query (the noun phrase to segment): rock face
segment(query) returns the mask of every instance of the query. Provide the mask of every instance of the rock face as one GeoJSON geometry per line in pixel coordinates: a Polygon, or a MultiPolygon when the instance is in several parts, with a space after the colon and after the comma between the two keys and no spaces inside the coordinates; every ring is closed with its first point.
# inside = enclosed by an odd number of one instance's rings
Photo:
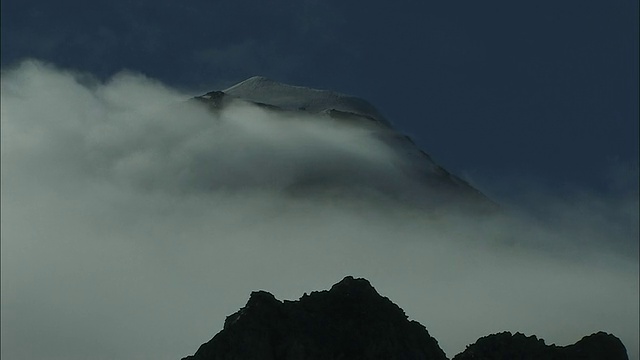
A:
{"type": "Polygon", "coordinates": [[[539,339],[535,336],[526,336],[520,333],[512,334],[509,331],[480,338],[463,352],[455,356],[452,360],[510,360],[514,359],[525,360],[627,360],[628,356],[625,347],[617,337],[603,332],[599,332],[585,337],[572,345],[566,346],[546,345],[543,339],[539,339]]]}
{"type": "Polygon", "coordinates": [[[306,360],[357,359],[431,359],[438,360],[447,358],[436,341],[420,323],[408,320],[403,310],[386,298],[379,295],[367,280],[347,277],[327,291],[313,292],[296,301],[279,301],[269,293],[262,291],[252,293],[246,306],[226,319],[223,330],[208,342],[202,345],[194,355],[183,360],[244,359],[277,359],[306,360]]]}
{"type": "MultiPolygon", "coordinates": [[[[443,360],[448,358],[436,341],[420,323],[408,319],[403,310],[388,299],[378,294],[368,281],[348,276],[327,291],[313,292],[296,301],[279,301],[269,292],[261,291],[253,292],[246,306],[226,319],[223,330],[199,348],[195,354],[181,360],[387,360],[443,360]]],[[[463,352],[455,356],[454,360],[628,360],[626,349],[620,340],[612,335],[600,332],[585,337],[573,345],[566,346],[546,345],[543,339],[518,333],[503,332],[480,338],[463,352]]]]}

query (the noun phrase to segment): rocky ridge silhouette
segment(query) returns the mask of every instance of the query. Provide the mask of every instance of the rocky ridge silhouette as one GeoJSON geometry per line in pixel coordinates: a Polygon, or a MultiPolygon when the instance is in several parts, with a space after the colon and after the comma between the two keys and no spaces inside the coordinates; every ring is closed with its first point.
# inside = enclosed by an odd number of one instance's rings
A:
{"type": "MultiPolygon", "coordinates": [[[[358,279],[348,276],[327,291],[312,292],[296,301],[280,301],[266,291],[253,292],[245,307],[226,318],[223,329],[209,341],[201,346],[194,355],[183,358],[183,360],[344,360],[352,359],[433,360],[449,359],[423,325],[408,318],[402,309],[385,297],[381,296],[366,279],[358,279]]],[[[566,346],[546,345],[543,339],[518,333],[503,332],[481,338],[461,353],[455,356],[452,360],[505,360],[509,359],[576,360],[628,360],[627,352],[621,341],[612,335],[601,332],[585,337],[573,345],[566,346]]]]}
{"type": "Polygon", "coordinates": [[[600,332],[584,337],[574,344],[566,346],[546,345],[543,339],[539,339],[535,336],[527,336],[521,333],[502,332],[497,334],[493,334],[479,339],[473,344],[467,347],[465,351],[455,356],[452,360],[509,360],[513,359],[530,360],[546,359],[551,360],[573,360],[628,359],[625,347],[618,338],[610,334],[600,332]]]}

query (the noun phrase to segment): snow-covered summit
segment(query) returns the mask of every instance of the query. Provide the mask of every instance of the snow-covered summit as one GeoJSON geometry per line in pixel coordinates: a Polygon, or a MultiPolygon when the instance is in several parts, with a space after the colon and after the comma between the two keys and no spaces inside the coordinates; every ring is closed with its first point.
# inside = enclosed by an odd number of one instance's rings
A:
{"type": "Polygon", "coordinates": [[[359,115],[376,121],[389,126],[389,122],[381,115],[375,107],[365,100],[355,97],[331,91],[314,89],[300,86],[296,86],[280,83],[262,76],[254,76],[225,90],[224,93],[235,97],[254,102],[266,104],[287,110],[303,110],[314,113],[326,112],[334,110],[359,115]]]}
{"type": "Polygon", "coordinates": [[[442,209],[451,206],[458,208],[480,209],[492,211],[496,209],[496,205],[468,183],[438,165],[408,137],[398,132],[370,103],[363,99],[335,92],[285,84],[260,76],[255,76],[222,91],[213,91],[194,98],[215,112],[223,111],[236,101],[247,102],[251,104],[266,107],[273,115],[280,111],[288,113],[295,112],[320,115],[313,118],[319,121],[343,121],[361,129],[365,129],[367,134],[381,150],[393,155],[381,168],[369,166],[367,161],[363,161],[355,171],[353,167],[345,168],[335,164],[310,161],[306,168],[287,188],[294,193],[338,193],[344,195],[381,194],[416,205],[442,209]]]}

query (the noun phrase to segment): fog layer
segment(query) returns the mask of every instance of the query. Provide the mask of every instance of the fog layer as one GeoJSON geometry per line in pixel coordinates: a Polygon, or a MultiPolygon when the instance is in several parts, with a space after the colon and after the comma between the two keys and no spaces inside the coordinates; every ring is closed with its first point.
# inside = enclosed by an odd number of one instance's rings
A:
{"type": "Polygon", "coordinates": [[[8,359],[177,359],[192,353],[221,329],[225,317],[244,305],[251,291],[265,289],[281,299],[295,299],[312,290],[326,289],[347,275],[366,278],[383,294],[403,308],[409,317],[423,323],[451,358],[482,335],[505,330],[535,334],[561,346],[597,331],[609,331],[622,339],[632,358],[638,359],[639,321],[637,191],[610,197],[582,192],[560,199],[531,192],[538,212],[475,217],[449,211],[427,212],[407,203],[416,180],[397,172],[403,156],[380,140],[373,129],[330,120],[320,115],[280,114],[246,104],[236,104],[215,115],[187,99],[194,94],[182,94],[140,74],[122,73],[103,83],[87,76],[33,61],[2,71],[2,129],[1,356],[8,359]],[[360,194],[290,191],[302,179],[342,183],[360,194]]]}

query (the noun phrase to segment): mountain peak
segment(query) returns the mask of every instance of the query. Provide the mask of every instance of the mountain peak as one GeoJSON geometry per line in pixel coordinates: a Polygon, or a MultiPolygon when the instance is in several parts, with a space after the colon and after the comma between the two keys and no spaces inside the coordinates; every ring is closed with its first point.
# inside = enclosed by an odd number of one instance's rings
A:
{"type": "Polygon", "coordinates": [[[544,340],[533,335],[527,336],[521,333],[502,332],[480,338],[473,344],[467,347],[465,351],[455,356],[453,360],[501,359],[520,359],[525,360],[548,359],[583,360],[599,360],[603,359],[612,360],[629,360],[626,349],[620,340],[613,335],[602,332],[595,333],[584,337],[574,344],[563,346],[558,346],[554,344],[546,345],[544,340]]]}
{"type": "Polygon", "coordinates": [[[346,276],[344,279],[332,286],[330,291],[345,291],[343,290],[350,291],[375,291],[375,290],[368,280],[363,278],[355,278],[352,276],[346,276]]]}
{"type": "Polygon", "coordinates": [[[383,300],[384,303],[392,305],[394,309],[399,309],[396,305],[386,298],[379,295],[375,288],[371,285],[369,281],[363,278],[355,278],[351,276],[347,276],[342,280],[332,286],[328,292],[331,296],[339,297],[344,301],[353,301],[366,302],[374,300],[383,300]]]}
{"type": "Polygon", "coordinates": [[[334,111],[355,115],[372,120],[390,127],[389,123],[375,107],[364,99],[332,91],[315,89],[307,87],[281,83],[262,76],[254,76],[224,90],[224,93],[234,97],[260,104],[270,105],[285,110],[302,110],[313,113],[318,113],[334,111]]]}
{"type": "MultiPolygon", "coordinates": [[[[196,353],[182,360],[294,359],[298,360],[383,359],[447,360],[446,356],[436,341],[420,323],[408,320],[402,309],[385,297],[381,296],[366,279],[347,276],[328,290],[313,292],[296,301],[280,301],[266,291],[253,291],[247,305],[226,319],[223,330],[198,349],[196,353]]],[[[625,347],[617,337],[601,332],[587,336],[574,344],[566,346],[546,345],[544,340],[533,335],[527,336],[521,333],[502,332],[481,338],[452,359],[457,360],[547,359],[586,360],[628,360],[625,347]]]]}
{"type": "Polygon", "coordinates": [[[257,87],[264,86],[268,84],[281,84],[276,81],[266,77],[262,76],[253,76],[236,84],[225,90],[225,92],[235,88],[250,87],[257,87]]]}
{"type": "Polygon", "coordinates": [[[262,76],[254,76],[222,91],[212,91],[193,99],[214,112],[225,111],[231,104],[256,105],[272,114],[287,113],[286,119],[293,120],[299,113],[302,118],[343,123],[363,128],[379,146],[394,155],[393,172],[381,171],[364,163],[360,172],[349,168],[350,176],[345,176],[347,169],[329,166],[309,167],[315,171],[305,172],[285,187],[292,194],[328,194],[361,198],[380,194],[384,198],[399,200],[406,205],[430,209],[444,208],[481,213],[492,213],[498,209],[497,205],[465,181],[447,171],[437,164],[408,137],[397,132],[375,107],[363,99],[328,90],[321,90],[281,83],[262,76]],[[314,172],[321,168],[323,172],[314,172]]]}
{"type": "Polygon", "coordinates": [[[366,279],[358,279],[348,276],[328,290],[305,294],[300,300],[281,302],[268,292],[262,291],[253,292],[246,306],[227,318],[223,330],[199,348],[195,354],[184,359],[191,360],[228,359],[422,359],[446,360],[445,354],[423,326],[416,322],[408,320],[401,309],[387,298],[381,296],[366,279]]]}

